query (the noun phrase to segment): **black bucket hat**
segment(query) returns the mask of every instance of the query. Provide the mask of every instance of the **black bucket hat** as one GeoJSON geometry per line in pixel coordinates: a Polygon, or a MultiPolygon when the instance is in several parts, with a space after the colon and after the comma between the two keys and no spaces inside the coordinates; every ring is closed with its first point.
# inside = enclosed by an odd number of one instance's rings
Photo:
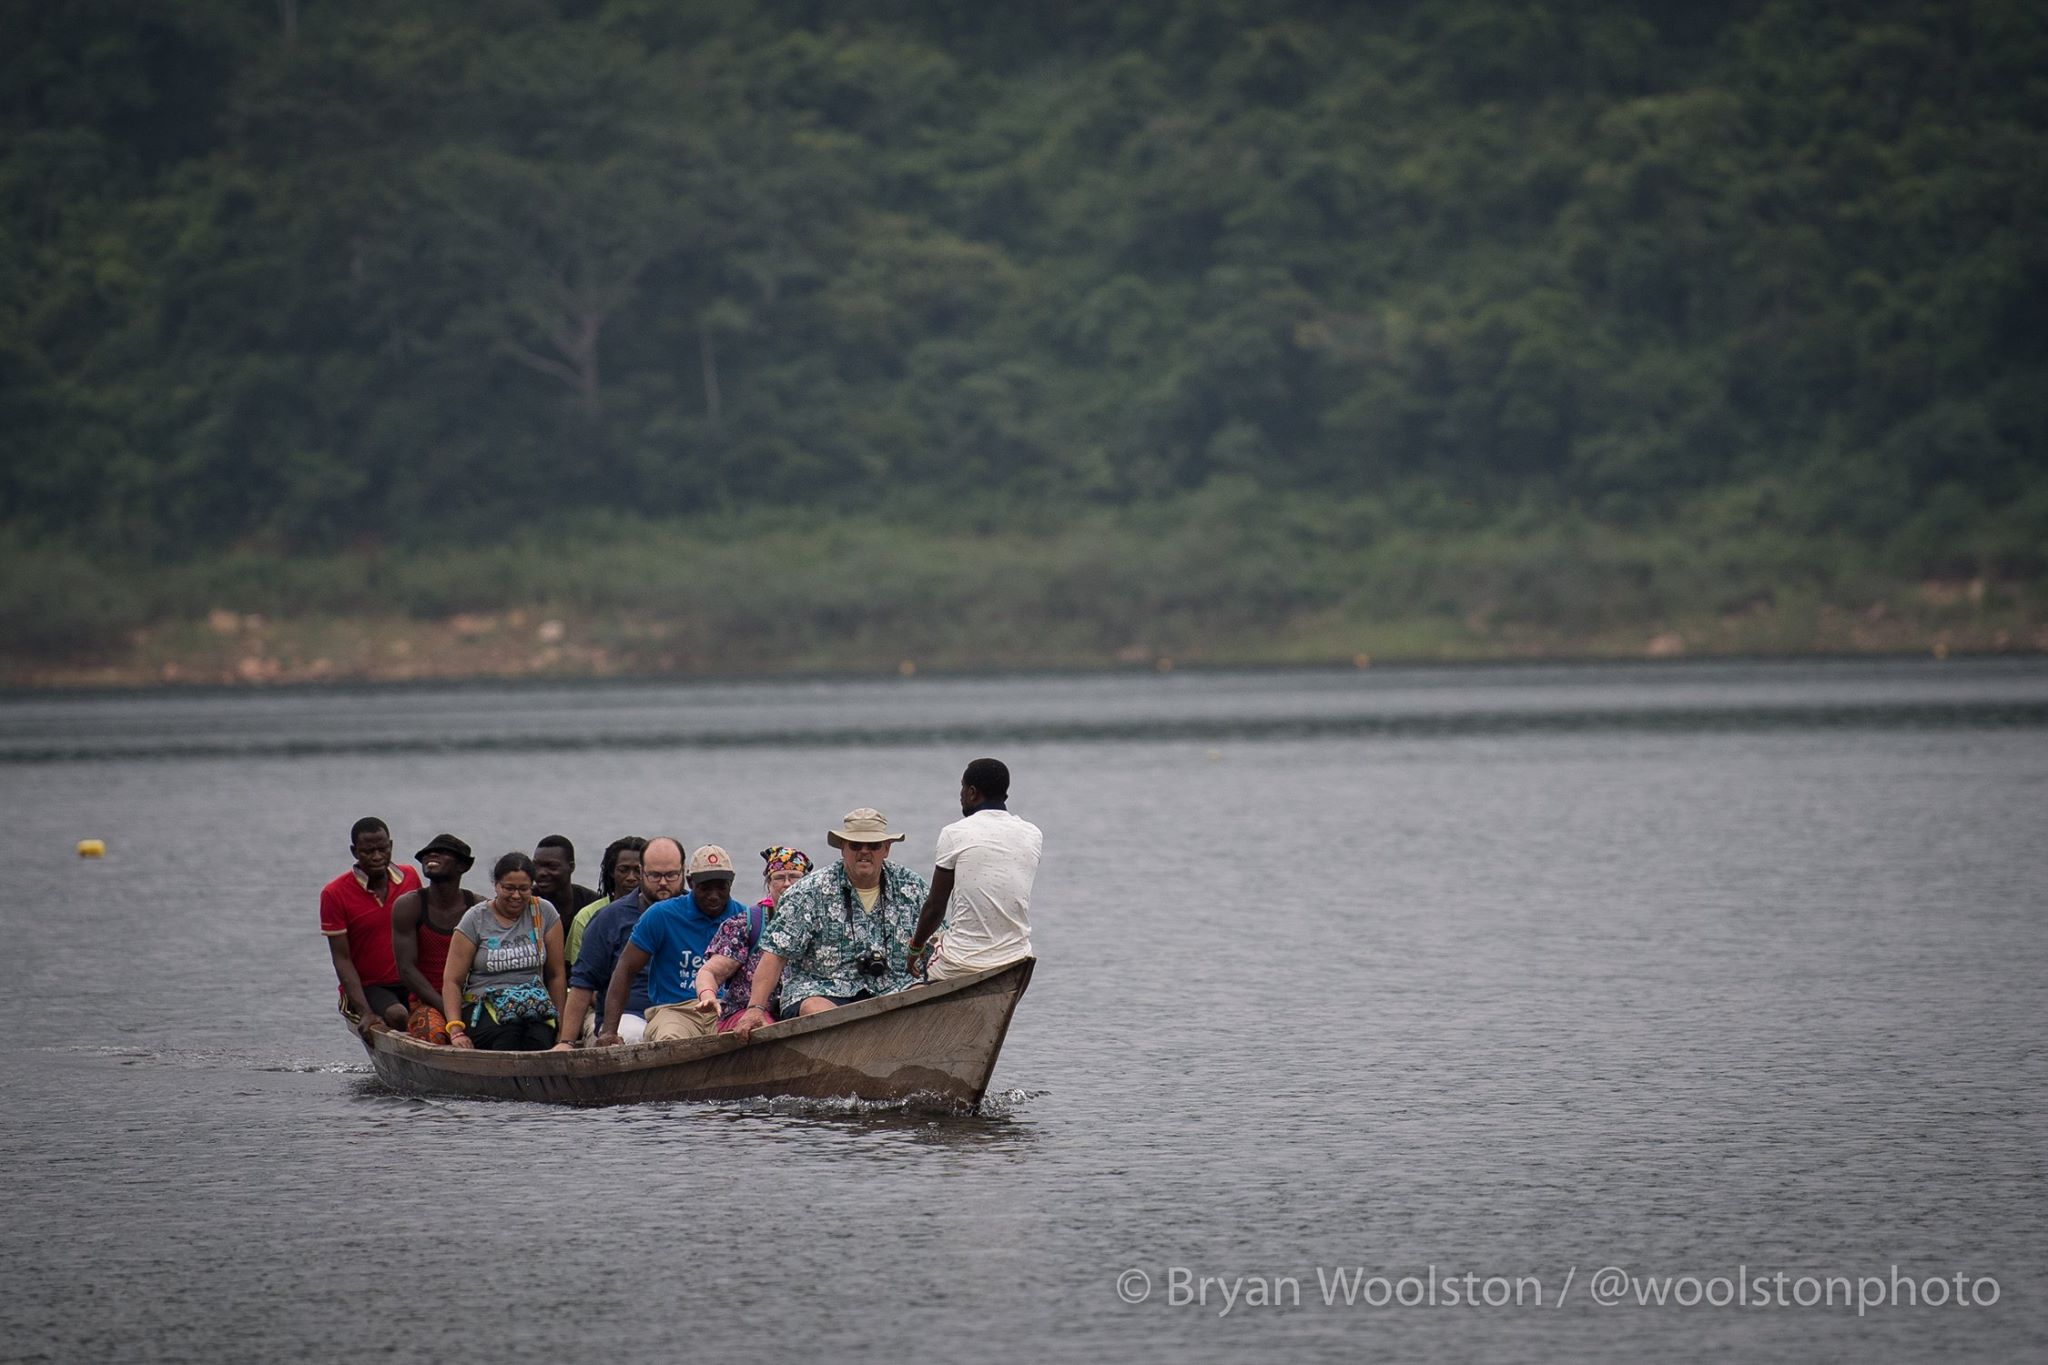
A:
{"type": "Polygon", "coordinates": [[[475,859],[471,847],[464,841],[449,833],[444,832],[436,835],[414,855],[414,862],[421,862],[428,854],[437,851],[450,853],[462,861],[465,871],[474,866],[475,859]]]}

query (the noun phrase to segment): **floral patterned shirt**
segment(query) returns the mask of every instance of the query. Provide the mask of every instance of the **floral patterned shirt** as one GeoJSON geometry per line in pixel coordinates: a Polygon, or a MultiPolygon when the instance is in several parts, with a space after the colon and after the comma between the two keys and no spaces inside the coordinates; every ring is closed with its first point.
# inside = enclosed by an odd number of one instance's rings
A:
{"type": "Polygon", "coordinates": [[[780,992],[784,1015],[794,1015],[802,1000],[814,995],[845,997],[864,992],[877,995],[905,989],[918,983],[908,964],[908,945],[929,889],[922,875],[884,861],[881,890],[873,910],[864,912],[840,862],[834,862],[793,883],[778,899],[775,916],[762,935],[761,948],[786,960],[780,992]],[[863,974],[857,964],[870,947],[883,950],[888,969],[879,976],[863,974]]]}
{"type": "MultiPolygon", "coordinates": [[[[723,956],[739,963],[738,970],[724,982],[720,992],[720,1022],[738,1014],[747,1007],[751,994],[753,977],[764,947],[758,940],[750,952],[747,941],[752,911],[733,914],[721,924],[706,949],[705,957],[723,956]]],[[[761,901],[755,907],[762,911],[764,940],[773,907],[768,901],[761,901]]],[[[770,1012],[779,1016],[775,999],[771,997],[770,1012]]]]}

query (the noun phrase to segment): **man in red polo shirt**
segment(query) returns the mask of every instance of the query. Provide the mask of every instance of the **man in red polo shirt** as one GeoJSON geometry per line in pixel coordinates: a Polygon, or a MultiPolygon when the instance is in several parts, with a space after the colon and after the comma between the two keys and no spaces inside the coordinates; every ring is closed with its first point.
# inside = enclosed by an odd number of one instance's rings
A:
{"type": "Polygon", "coordinates": [[[420,877],[407,865],[392,866],[393,841],[386,824],[374,816],[356,821],[349,837],[354,866],[325,886],[320,894],[320,929],[326,937],[346,1010],[364,1031],[379,1027],[406,1028],[408,1009],[406,990],[400,980],[392,944],[391,904],[398,896],[421,888],[420,877]]]}

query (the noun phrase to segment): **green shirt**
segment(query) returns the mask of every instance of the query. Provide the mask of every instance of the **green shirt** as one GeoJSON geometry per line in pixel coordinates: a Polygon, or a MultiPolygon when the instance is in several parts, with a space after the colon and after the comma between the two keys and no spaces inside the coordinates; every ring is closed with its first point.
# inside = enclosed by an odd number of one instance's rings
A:
{"type": "Polygon", "coordinates": [[[565,960],[568,965],[573,966],[579,958],[583,935],[598,911],[610,903],[610,897],[591,902],[576,912],[565,935],[565,960]]]}

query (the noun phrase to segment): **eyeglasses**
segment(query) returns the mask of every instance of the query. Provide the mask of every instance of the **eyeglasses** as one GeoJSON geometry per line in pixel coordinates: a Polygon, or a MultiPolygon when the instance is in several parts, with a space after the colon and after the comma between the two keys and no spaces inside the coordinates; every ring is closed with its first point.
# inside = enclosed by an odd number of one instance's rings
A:
{"type": "Polygon", "coordinates": [[[643,870],[641,874],[641,880],[649,882],[659,882],[680,881],[684,875],[681,869],[667,871],[643,870]]]}

